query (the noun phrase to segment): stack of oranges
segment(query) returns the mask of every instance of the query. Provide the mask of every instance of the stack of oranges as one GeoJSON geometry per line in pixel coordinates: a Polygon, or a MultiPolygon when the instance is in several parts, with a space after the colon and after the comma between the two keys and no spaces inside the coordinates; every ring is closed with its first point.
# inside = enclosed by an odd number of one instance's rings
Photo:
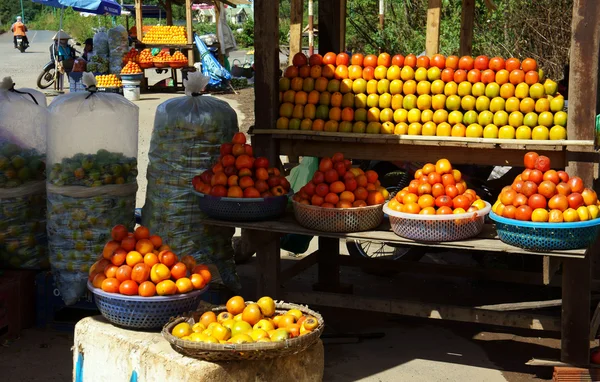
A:
{"type": "Polygon", "coordinates": [[[139,57],[140,55],[137,49],[135,48],[131,48],[131,49],[128,53],[123,56],[123,63],[127,64],[128,62],[132,61],[136,63],[139,62],[139,57]]]}
{"type": "Polygon", "coordinates": [[[138,63],[149,63],[153,62],[153,57],[151,52],[150,49],[143,49],[139,55],[138,63]]]}
{"type": "Polygon", "coordinates": [[[162,50],[162,51],[157,54],[157,55],[153,57],[153,62],[164,63],[168,63],[172,61],[172,58],[168,50],[162,50]]]}
{"type": "Polygon", "coordinates": [[[108,293],[119,293],[125,295],[138,295],[144,297],[172,295],[179,293],[185,293],[204,288],[211,280],[211,273],[205,265],[197,265],[195,259],[189,255],[178,258],[168,245],[163,244],[161,237],[156,235],[151,235],[146,227],[140,226],[131,234],[124,225],[116,225],[111,231],[111,240],[105,246],[99,260],[93,264],[89,271],[89,279],[95,288],[99,288],[108,293]]]}
{"type": "Polygon", "coordinates": [[[485,208],[486,204],[472,189],[468,189],[460,171],[452,168],[451,163],[446,159],[439,159],[436,164],[428,163],[415,172],[415,179],[411,181],[409,185],[396,194],[394,198],[389,202],[388,207],[393,210],[400,212],[414,214],[427,214],[431,215],[458,214],[477,211],[485,208]]]}
{"type": "Polygon", "coordinates": [[[182,26],[154,26],[143,36],[142,42],[146,44],[155,44],[174,45],[187,44],[186,29],[182,26]]]}
{"type": "Polygon", "coordinates": [[[176,51],[172,56],[171,61],[174,62],[183,62],[187,63],[188,62],[188,58],[179,51],[176,51]]]}
{"type": "Polygon", "coordinates": [[[106,75],[100,75],[95,77],[97,85],[97,87],[108,88],[122,87],[122,83],[120,79],[114,74],[110,74],[106,75]]]}
{"type": "Polygon", "coordinates": [[[325,157],[320,160],[319,170],[315,172],[312,179],[294,195],[293,199],[297,202],[304,204],[318,206],[325,208],[343,208],[362,207],[383,204],[389,195],[388,191],[380,185],[377,172],[370,170],[365,172],[358,168],[353,168],[350,160],[345,159],[343,153],[336,153],[331,157],[325,157]]]}
{"type": "Polygon", "coordinates": [[[134,61],[129,61],[126,66],[122,69],[121,74],[138,74],[142,73],[142,71],[137,63],[133,62],[134,61]]]}

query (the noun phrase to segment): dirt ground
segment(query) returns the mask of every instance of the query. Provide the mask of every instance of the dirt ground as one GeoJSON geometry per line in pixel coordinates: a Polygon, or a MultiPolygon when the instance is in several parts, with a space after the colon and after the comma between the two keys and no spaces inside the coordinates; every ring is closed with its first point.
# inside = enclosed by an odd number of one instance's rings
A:
{"type": "Polygon", "coordinates": [[[254,87],[242,89],[236,94],[226,94],[219,97],[228,100],[232,100],[237,101],[238,105],[237,109],[244,114],[245,119],[241,122],[239,127],[241,132],[247,133],[248,129],[253,125],[255,121],[254,114],[254,87]]]}

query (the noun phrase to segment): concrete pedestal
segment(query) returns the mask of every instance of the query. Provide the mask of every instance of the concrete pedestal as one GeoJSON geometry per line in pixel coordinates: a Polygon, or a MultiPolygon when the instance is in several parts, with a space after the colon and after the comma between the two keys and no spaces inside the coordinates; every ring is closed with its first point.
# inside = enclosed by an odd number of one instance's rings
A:
{"type": "Polygon", "coordinates": [[[321,341],[302,353],[286,357],[268,360],[213,363],[198,360],[184,356],[174,351],[166,340],[158,333],[127,330],[113,326],[101,316],[83,318],[75,327],[74,345],[73,382],[78,375],[78,359],[83,382],[107,381],[118,382],[130,382],[133,372],[137,372],[137,380],[145,382],[237,382],[250,381],[257,382],[322,381],[324,366],[324,349],[321,341]],[[83,362],[79,359],[82,354],[83,362]]]}

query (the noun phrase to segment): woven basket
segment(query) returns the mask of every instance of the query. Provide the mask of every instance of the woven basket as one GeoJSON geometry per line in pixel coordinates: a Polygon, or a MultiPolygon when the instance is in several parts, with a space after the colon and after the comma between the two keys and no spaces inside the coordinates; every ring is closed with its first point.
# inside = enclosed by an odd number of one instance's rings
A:
{"type": "Polygon", "coordinates": [[[366,231],[371,230],[379,226],[384,216],[382,206],[384,204],[364,207],[346,208],[326,208],[299,203],[292,199],[293,203],[295,217],[299,224],[307,228],[318,231],[327,232],[338,232],[342,233],[366,231]]]}
{"type": "Polygon", "coordinates": [[[197,196],[197,200],[200,210],[210,217],[215,219],[231,221],[260,221],[277,219],[284,215],[287,205],[289,195],[284,195],[265,198],[241,198],[219,197],[203,194],[196,191],[191,191],[197,196]]]}
{"type": "MultiPolygon", "coordinates": [[[[310,315],[316,318],[319,324],[317,328],[308,334],[283,341],[245,344],[217,344],[197,342],[179,339],[171,334],[173,328],[179,323],[187,322],[191,325],[199,321],[202,312],[190,312],[181,317],[173,318],[163,327],[162,335],[171,345],[174,350],[186,356],[211,362],[270,359],[293,355],[302,352],[318,341],[324,329],[324,321],[321,315],[305,306],[282,302],[276,302],[276,313],[284,313],[291,309],[298,309],[306,315],[310,315]]],[[[227,310],[224,305],[211,309],[217,314],[227,310]]]]}

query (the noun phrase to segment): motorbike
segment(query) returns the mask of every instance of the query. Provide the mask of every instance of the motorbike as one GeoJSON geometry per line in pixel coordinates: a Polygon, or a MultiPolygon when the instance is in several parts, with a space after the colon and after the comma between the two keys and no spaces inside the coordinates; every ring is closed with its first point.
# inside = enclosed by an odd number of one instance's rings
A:
{"type": "Polygon", "coordinates": [[[26,52],[25,51],[29,46],[29,45],[23,37],[24,36],[18,36],[16,37],[17,49],[22,53],[26,52]]]}
{"type": "MultiPolygon", "coordinates": [[[[42,89],[46,89],[53,85],[55,80],[56,70],[56,45],[52,44],[49,49],[50,53],[50,61],[43,67],[42,71],[38,77],[37,82],[38,88],[42,89]]],[[[81,54],[71,46],[77,55],[81,54]]],[[[81,46],[80,42],[75,44],[75,46],[81,46]]]]}

